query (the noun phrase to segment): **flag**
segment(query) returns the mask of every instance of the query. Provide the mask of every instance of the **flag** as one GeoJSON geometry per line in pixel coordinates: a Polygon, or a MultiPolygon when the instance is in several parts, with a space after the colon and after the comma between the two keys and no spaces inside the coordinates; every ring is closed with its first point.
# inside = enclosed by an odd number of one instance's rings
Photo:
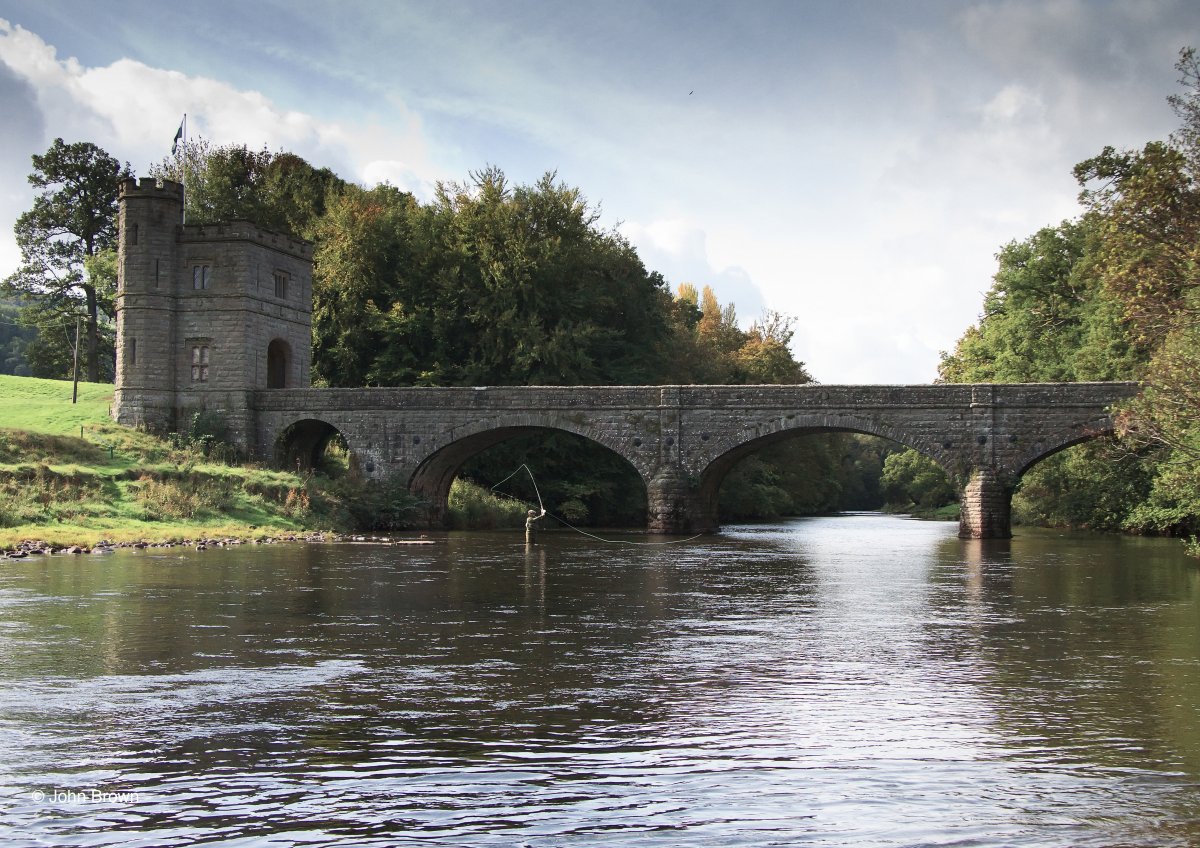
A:
{"type": "Polygon", "coordinates": [[[184,124],[182,121],[174,137],[170,154],[175,155],[179,141],[183,137],[184,129],[184,124]]]}

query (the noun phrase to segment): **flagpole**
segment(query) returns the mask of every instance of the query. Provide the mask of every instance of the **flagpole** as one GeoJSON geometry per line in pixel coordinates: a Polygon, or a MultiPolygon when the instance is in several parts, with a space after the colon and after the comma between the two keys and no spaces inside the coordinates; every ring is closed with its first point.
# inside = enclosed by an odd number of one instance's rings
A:
{"type": "Polygon", "coordinates": [[[187,114],[184,112],[182,123],[182,136],[183,150],[182,173],[183,201],[182,223],[186,224],[186,207],[187,185],[187,166],[188,152],[187,129],[187,114]]]}

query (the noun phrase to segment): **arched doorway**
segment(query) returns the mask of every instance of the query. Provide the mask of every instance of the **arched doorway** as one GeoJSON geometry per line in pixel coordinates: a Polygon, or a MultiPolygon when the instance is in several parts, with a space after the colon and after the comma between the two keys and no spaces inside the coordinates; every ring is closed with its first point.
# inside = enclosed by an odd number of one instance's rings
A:
{"type": "Polygon", "coordinates": [[[278,389],[287,388],[290,359],[290,348],[285,340],[277,338],[269,343],[267,351],[267,389],[278,389]]]}

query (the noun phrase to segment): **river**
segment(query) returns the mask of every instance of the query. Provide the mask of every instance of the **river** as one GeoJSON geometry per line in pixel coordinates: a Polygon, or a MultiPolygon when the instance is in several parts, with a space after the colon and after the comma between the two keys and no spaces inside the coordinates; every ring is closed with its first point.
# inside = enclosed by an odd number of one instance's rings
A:
{"type": "Polygon", "coordinates": [[[569,533],[545,533],[532,548],[515,533],[438,534],[429,546],[330,544],[123,552],[0,563],[0,845],[693,846],[1200,846],[1200,569],[1175,542],[1022,529],[1012,542],[963,542],[954,525],[861,514],[729,528],[719,534],[673,545],[616,544],[569,533]]]}

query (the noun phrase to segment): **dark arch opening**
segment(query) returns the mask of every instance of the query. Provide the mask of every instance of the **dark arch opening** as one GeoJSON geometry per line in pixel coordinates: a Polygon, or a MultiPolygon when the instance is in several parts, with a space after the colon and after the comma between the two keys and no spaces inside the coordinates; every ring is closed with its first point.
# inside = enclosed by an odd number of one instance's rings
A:
{"type": "Polygon", "coordinates": [[[548,511],[576,525],[645,526],[647,496],[644,481],[628,460],[594,440],[564,430],[527,426],[497,428],[452,442],[426,459],[414,474],[410,488],[430,504],[430,520],[436,524],[445,524],[449,516],[447,502],[453,481],[462,478],[489,493],[494,485],[499,496],[536,506],[538,490],[548,511]],[[522,464],[528,465],[534,475],[515,473],[522,464]]]}
{"type": "Polygon", "coordinates": [[[286,341],[276,338],[269,343],[267,351],[267,389],[279,389],[286,388],[290,361],[290,348],[286,341]]]}
{"type": "Polygon", "coordinates": [[[1034,446],[1024,458],[1020,467],[1016,469],[1014,479],[1019,479],[1034,466],[1066,450],[1088,443],[1111,444],[1114,434],[1111,425],[1092,429],[1084,429],[1069,436],[1061,436],[1047,440],[1039,438],[1034,442],[1034,446]]]}
{"type": "Polygon", "coordinates": [[[888,508],[931,515],[954,511],[958,493],[949,475],[935,459],[890,437],[848,428],[801,427],[780,431],[743,443],[715,459],[701,475],[698,488],[701,508],[722,522],[768,519],[778,517],[888,508]],[[894,479],[889,489],[882,484],[885,465],[894,455],[897,461],[892,471],[916,470],[922,476],[894,479]]]}
{"type": "Polygon", "coordinates": [[[300,471],[317,471],[333,478],[345,473],[352,467],[352,455],[344,436],[332,425],[320,419],[302,419],[286,427],[278,436],[275,443],[275,463],[283,468],[300,471]]]}
{"type": "Polygon", "coordinates": [[[1116,532],[1126,529],[1130,510],[1150,496],[1154,475],[1152,469],[1137,452],[1118,446],[1111,433],[1099,432],[1065,440],[1025,464],[1013,482],[1012,515],[1014,525],[1069,526],[1116,532]]]}

